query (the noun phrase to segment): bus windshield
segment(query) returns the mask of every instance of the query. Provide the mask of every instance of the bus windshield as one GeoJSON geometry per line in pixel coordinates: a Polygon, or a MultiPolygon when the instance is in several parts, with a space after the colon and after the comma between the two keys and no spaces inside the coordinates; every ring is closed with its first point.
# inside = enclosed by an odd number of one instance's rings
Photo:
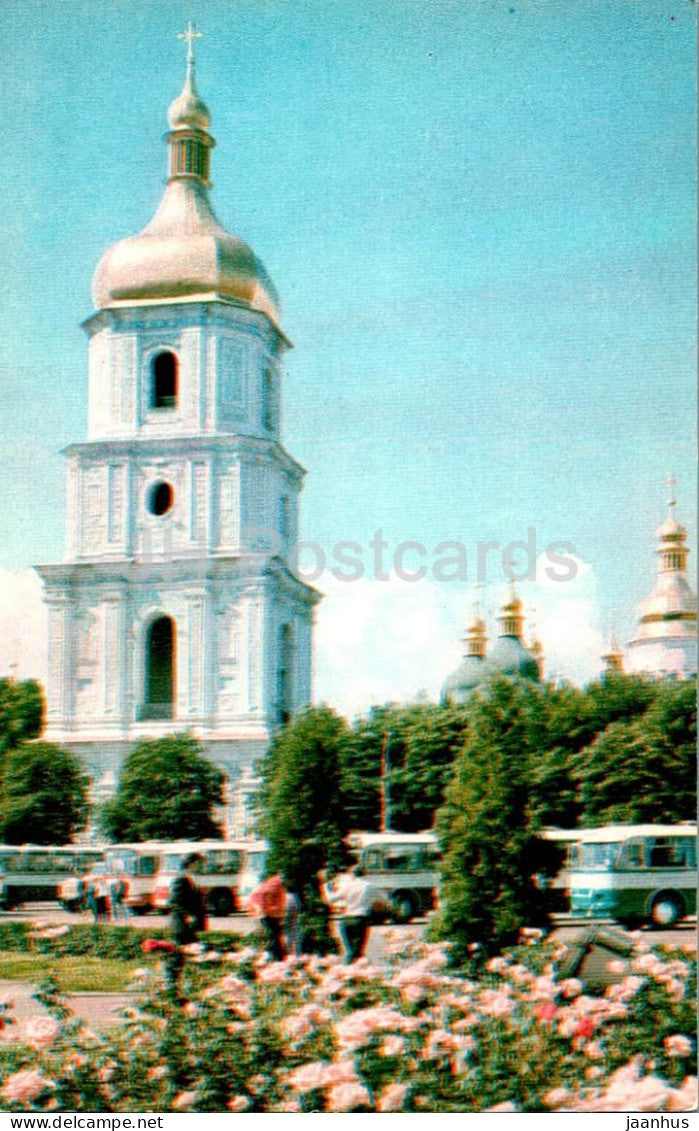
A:
{"type": "Polygon", "coordinates": [[[579,843],[571,846],[569,857],[571,867],[587,870],[604,871],[612,870],[616,861],[619,848],[618,842],[592,842],[588,843],[579,843]]]}

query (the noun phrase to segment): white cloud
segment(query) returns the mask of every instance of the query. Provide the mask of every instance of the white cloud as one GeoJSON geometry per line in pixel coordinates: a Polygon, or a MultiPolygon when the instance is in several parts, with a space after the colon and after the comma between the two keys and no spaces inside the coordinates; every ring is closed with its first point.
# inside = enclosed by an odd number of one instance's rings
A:
{"type": "Polygon", "coordinates": [[[14,675],[18,678],[36,678],[45,684],[47,667],[47,646],[46,613],[42,600],[42,585],[38,574],[32,569],[14,572],[0,568],[0,676],[14,675]]]}
{"type": "MultiPolygon", "coordinates": [[[[387,582],[367,578],[345,583],[327,574],[316,583],[326,595],[317,612],[315,697],[349,716],[364,712],[373,704],[390,701],[407,702],[424,690],[435,701],[446,677],[462,656],[462,638],[471,613],[473,591],[457,583],[438,583],[430,579],[407,583],[392,575],[387,582]]],[[[585,683],[599,675],[604,641],[600,629],[596,578],[589,564],[575,558],[575,576],[567,581],[553,581],[544,571],[551,565],[543,555],[538,561],[537,582],[523,582],[517,585],[527,616],[527,634],[533,621],[544,648],[546,676],[585,683]]],[[[482,593],[481,604],[491,640],[498,632],[496,619],[508,583],[490,584],[482,593]]]]}

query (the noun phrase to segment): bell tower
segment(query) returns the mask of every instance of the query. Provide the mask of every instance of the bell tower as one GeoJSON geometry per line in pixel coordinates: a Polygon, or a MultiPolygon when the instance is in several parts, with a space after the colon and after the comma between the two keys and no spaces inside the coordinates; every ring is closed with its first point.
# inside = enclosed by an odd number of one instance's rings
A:
{"type": "Polygon", "coordinates": [[[48,737],[78,750],[95,783],[114,774],[134,741],[187,729],[199,736],[209,756],[227,773],[232,787],[244,771],[249,775],[275,727],[311,702],[311,621],[319,595],[294,573],[299,497],[305,472],[282,445],[283,358],[290,345],[279,324],[279,297],[263,265],[248,246],[221,226],[210,204],[211,115],[197,92],[193,46],[198,35],[191,24],[184,36],[188,49],[185,84],[169,109],[168,177],[163,198],[153,219],[140,234],[123,239],[107,250],[94,273],[92,292],[95,312],[84,324],[89,340],[88,437],[68,448],[67,553],[63,564],[40,566],[49,618],[48,737]]]}

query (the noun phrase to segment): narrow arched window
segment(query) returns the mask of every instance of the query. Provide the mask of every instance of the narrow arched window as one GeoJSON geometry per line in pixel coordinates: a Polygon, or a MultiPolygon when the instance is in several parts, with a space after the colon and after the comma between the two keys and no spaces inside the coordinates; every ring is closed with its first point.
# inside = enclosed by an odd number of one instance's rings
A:
{"type": "Polygon", "coordinates": [[[280,627],[279,637],[278,678],[278,718],[280,723],[284,724],[290,720],[293,712],[293,683],[294,655],[293,633],[291,625],[285,624],[280,627]]]}
{"type": "Polygon", "coordinates": [[[172,353],[168,351],[157,354],[152,361],[151,408],[158,409],[171,409],[176,407],[178,391],[177,357],[172,353]]]}
{"type": "Polygon", "coordinates": [[[145,642],[145,674],[144,703],[141,717],[145,719],[170,719],[174,717],[175,690],[176,632],[174,620],[167,616],[162,616],[153,621],[147,630],[145,642]]]}

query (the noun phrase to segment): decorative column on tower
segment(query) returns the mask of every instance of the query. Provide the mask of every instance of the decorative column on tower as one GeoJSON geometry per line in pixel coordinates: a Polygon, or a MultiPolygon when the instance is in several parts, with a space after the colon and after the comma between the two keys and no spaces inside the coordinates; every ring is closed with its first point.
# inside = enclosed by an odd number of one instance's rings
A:
{"type": "Polygon", "coordinates": [[[48,737],[79,750],[94,779],[115,771],[135,740],[188,729],[200,737],[209,755],[235,780],[265,750],[272,730],[310,702],[312,618],[319,594],[296,577],[292,564],[297,535],[298,500],[305,472],[281,444],[283,355],[290,344],[279,325],[279,297],[263,265],[247,245],[220,226],[209,201],[212,138],[209,111],[197,92],[193,43],[198,34],[190,24],[185,84],[169,111],[169,177],[157,214],[140,234],[120,240],[104,254],[92,278],[95,313],[84,323],[89,339],[88,439],[68,447],[67,559],[63,564],[40,566],[49,613],[48,737]]]}
{"type": "Polygon", "coordinates": [[[627,646],[627,671],[634,673],[645,673],[658,677],[687,678],[697,673],[697,641],[696,637],[697,601],[687,575],[687,562],[690,550],[686,544],[687,529],[676,520],[675,480],[669,479],[666,484],[671,488],[667,517],[655,533],[658,540],[658,572],[656,584],[651,594],[638,607],[638,625],[635,636],[627,646]]]}

